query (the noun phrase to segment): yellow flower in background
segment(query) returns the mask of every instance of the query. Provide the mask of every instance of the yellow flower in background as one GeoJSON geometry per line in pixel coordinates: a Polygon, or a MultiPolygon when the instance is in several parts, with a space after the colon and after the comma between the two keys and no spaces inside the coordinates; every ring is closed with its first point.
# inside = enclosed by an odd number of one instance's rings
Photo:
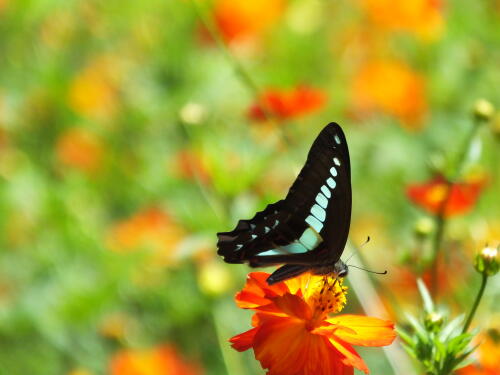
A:
{"type": "Polygon", "coordinates": [[[130,218],[117,222],[110,230],[107,243],[111,250],[124,253],[144,249],[152,251],[154,263],[161,266],[166,265],[172,262],[178,245],[184,236],[184,232],[181,227],[174,223],[171,217],[164,212],[157,208],[152,208],[139,212],[130,218]]]}
{"type": "Polygon", "coordinates": [[[434,39],[440,36],[442,32],[444,22],[443,17],[442,4],[440,0],[406,0],[402,1],[384,0],[360,0],[363,8],[372,22],[379,27],[391,31],[405,31],[412,32],[425,39],[434,39]]]}
{"type": "Polygon", "coordinates": [[[369,61],[361,66],[353,80],[351,88],[352,102],[352,108],[356,115],[364,116],[378,111],[395,117],[401,121],[403,126],[410,129],[419,129],[422,125],[422,120],[427,110],[427,100],[425,90],[425,82],[423,77],[401,61],[389,60],[369,61]]]}
{"type": "Polygon", "coordinates": [[[112,58],[107,56],[102,56],[92,61],[78,73],[71,84],[69,91],[69,106],[76,112],[83,116],[98,120],[107,119],[113,116],[117,108],[118,102],[117,93],[118,89],[116,73],[117,68],[112,58]]]}
{"type": "Polygon", "coordinates": [[[131,328],[136,324],[132,317],[122,312],[115,312],[104,316],[102,320],[99,325],[99,332],[102,336],[107,338],[112,339],[119,341],[125,339],[131,328]]]}
{"type": "Polygon", "coordinates": [[[56,144],[56,154],[59,161],[64,165],[87,173],[91,173],[97,171],[100,167],[104,150],[101,141],[96,135],[89,131],[81,128],[74,127],[69,129],[60,135],[56,144]]]}
{"type": "Polygon", "coordinates": [[[111,360],[109,368],[109,375],[158,375],[162,374],[167,375],[201,375],[203,372],[198,364],[185,361],[172,345],[164,345],[156,348],[141,350],[124,350],[117,353],[111,360]]]}

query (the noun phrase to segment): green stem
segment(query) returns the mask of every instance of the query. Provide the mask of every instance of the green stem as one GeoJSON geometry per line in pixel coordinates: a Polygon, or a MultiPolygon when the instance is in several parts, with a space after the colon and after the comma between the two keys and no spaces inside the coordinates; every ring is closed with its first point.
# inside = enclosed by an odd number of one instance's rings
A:
{"type": "MultiPolygon", "coordinates": [[[[202,23],[223,53],[226,58],[233,68],[237,76],[248,89],[253,97],[257,98],[261,97],[259,88],[251,76],[240,62],[231,52],[222,37],[219,29],[212,17],[209,16],[203,7],[199,4],[198,0],[191,0],[191,1],[198,16],[202,23]]],[[[277,118],[268,107],[267,103],[263,100],[261,106],[263,113],[267,120],[272,120],[277,118]]],[[[286,145],[290,145],[291,141],[287,135],[279,127],[278,130],[281,134],[283,140],[286,145]]]]}
{"type": "Polygon", "coordinates": [[[451,196],[453,186],[459,179],[465,164],[466,159],[477,133],[480,123],[475,122],[469,131],[466,138],[457,160],[455,168],[450,178],[446,180],[446,192],[444,197],[434,218],[436,230],[432,243],[432,255],[431,278],[431,293],[434,298],[437,296],[439,287],[438,286],[438,277],[437,260],[442,244],[445,232],[446,222],[445,211],[451,196]]]}
{"type": "Polygon", "coordinates": [[[195,10],[204,27],[206,28],[231,65],[238,76],[251,92],[251,94],[257,97],[259,96],[259,90],[257,85],[240,62],[235,57],[228,48],[222,37],[218,28],[211,17],[207,13],[199,3],[198,0],[191,0],[195,10]]]}
{"type": "Polygon", "coordinates": [[[484,273],[482,275],[482,279],[480,288],[475,300],[472,308],[467,319],[462,332],[463,333],[467,332],[468,329],[471,323],[479,304],[484,293],[485,288],[487,283],[488,276],[484,273]]]}

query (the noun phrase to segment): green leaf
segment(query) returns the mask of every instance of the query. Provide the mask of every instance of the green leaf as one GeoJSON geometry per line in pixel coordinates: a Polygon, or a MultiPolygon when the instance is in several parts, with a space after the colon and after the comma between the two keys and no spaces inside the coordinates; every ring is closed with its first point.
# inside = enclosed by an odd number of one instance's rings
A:
{"type": "Polygon", "coordinates": [[[462,314],[457,317],[448,323],[442,330],[439,336],[439,337],[441,341],[445,341],[454,333],[456,334],[460,332],[460,330],[459,326],[461,326],[463,321],[465,317],[465,314],[462,314]]]}
{"type": "Polygon", "coordinates": [[[404,330],[402,328],[396,327],[396,329],[395,330],[399,337],[406,343],[410,345],[412,345],[414,344],[414,340],[412,336],[404,330]]]}
{"type": "Polygon", "coordinates": [[[434,310],[434,304],[430,295],[423,281],[419,278],[418,280],[417,278],[417,285],[422,298],[424,303],[424,308],[427,313],[435,311],[434,310]]]}
{"type": "Polygon", "coordinates": [[[427,331],[425,329],[418,321],[414,316],[408,313],[405,313],[406,316],[409,322],[412,326],[414,329],[417,336],[424,342],[428,342],[429,340],[427,331]]]}

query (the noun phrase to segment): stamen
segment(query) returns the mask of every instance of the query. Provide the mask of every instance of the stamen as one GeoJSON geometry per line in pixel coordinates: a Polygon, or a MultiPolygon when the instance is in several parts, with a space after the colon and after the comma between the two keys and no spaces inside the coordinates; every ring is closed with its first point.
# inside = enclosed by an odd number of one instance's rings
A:
{"type": "Polygon", "coordinates": [[[342,285],[342,279],[326,276],[314,282],[311,282],[310,287],[308,301],[315,311],[315,316],[319,318],[324,318],[326,313],[336,313],[342,310],[346,302],[346,295],[347,287],[342,285]]]}

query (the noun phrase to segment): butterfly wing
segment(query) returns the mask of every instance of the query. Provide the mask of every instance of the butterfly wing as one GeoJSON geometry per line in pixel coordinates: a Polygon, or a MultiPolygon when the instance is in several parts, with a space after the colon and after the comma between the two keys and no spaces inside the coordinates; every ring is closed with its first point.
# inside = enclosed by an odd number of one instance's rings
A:
{"type": "MultiPolygon", "coordinates": [[[[331,123],[322,130],[312,145],[305,164],[289,191],[285,199],[269,205],[250,220],[240,220],[233,231],[218,233],[218,254],[223,256],[227,263],[242,263],[247,262],[254,267],[285,263],[291,265],[302,265],[307,269],[326,262],[333,263],[339,259],[346,242],[350,225],[351,203],[350,162],[345,134],[337,123],[331,123]]],[[[297,267],[289,268],[289,272],[300,273],[297,267]]]]}

